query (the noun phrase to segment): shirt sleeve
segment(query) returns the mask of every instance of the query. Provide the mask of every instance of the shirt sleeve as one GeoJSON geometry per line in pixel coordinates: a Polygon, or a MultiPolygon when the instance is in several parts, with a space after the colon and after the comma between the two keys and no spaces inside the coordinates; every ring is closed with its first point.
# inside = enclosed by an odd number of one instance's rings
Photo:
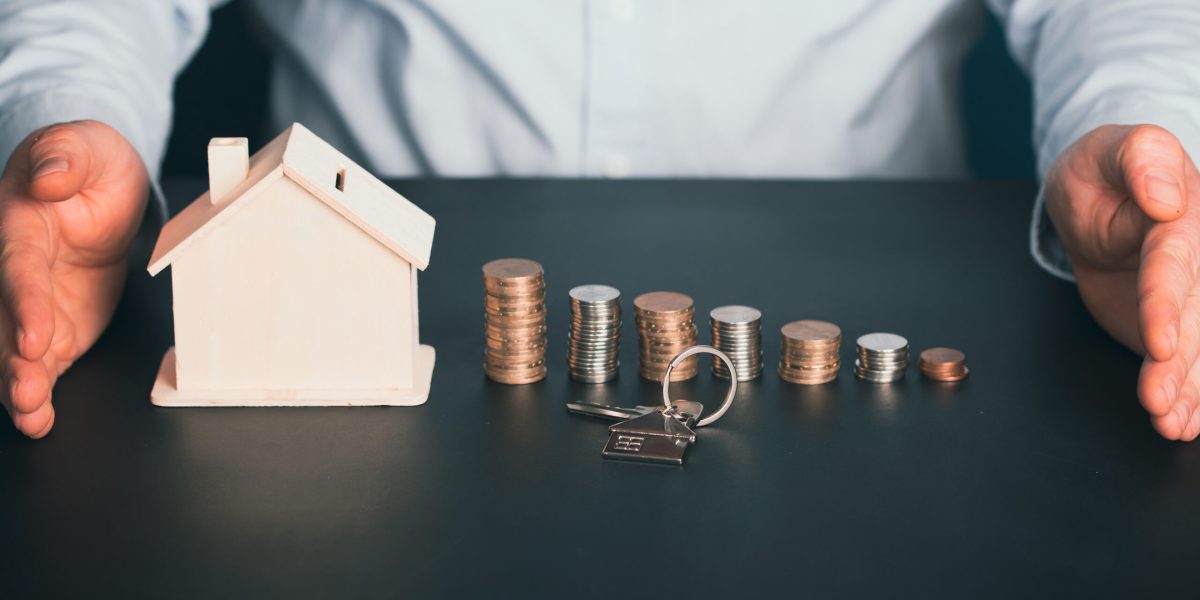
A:
{"type": "MultiPolygon", "coordinates": [[[[1034,95],[1034,137],[1039,175],[1043,177],[1054,160],[1081,136],[1104,124],[1156,124],[1173,133],[1192,157],[1200,156],[1200,43],[1200,3],[1195,0],[987,0],[1005,26],[1011,52],[1032,78],[1034,95]]],[[[1073,280],[1070,264],[1044,209],[1043,195],[1039,191],[1031,227],[1031,249],[1038,263],[1060,277],[1073,280]]]]}
{"type": "MultiPolygon", "coordinates": [[[[101,120],[120,132],[138,150],[154,182],[158,175],[172,116],[171,95],[175,76],[190,59],[208,31],[209,11],[226,0],[6,0],[0,8],[0,157],[6,159],[25,136],[37,128],[59,122],[83,119],[101,120]]],[[[161,206],[161,194],[155,184],[155,197],[161,206]]]]}

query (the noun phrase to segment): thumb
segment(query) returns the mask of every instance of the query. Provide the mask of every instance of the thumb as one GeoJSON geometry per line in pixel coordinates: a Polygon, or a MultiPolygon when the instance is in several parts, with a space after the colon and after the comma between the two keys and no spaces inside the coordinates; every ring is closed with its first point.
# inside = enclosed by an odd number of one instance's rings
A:
{"type": "Polygon", "coordinates": [[[94,134],[91,130],[91,122],[81,121],[53,125],[34,134],[33,142],[29,147],[29,193],[32,198],[46,202],[57,202],[72,198],[94,180],[103,153],[95,151],[94,134]]]}
{"type": "Polygon", "coordinates": [[[1187,178],[1189,158],[1178,139],[1165,129],[1152,125],[1116,127],[1105,160],[1101,161],[1102,174],[1110,186],[1126,193],[1146,216],[1155,221],[1162,222],[1172,221],[1183,215],[1187,208],[1187,178]]]}

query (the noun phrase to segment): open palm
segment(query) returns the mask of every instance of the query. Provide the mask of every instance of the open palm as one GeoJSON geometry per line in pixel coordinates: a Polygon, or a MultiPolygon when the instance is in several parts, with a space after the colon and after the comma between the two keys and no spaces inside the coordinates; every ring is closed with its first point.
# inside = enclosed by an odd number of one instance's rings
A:
{"type": "Polygon", "coordinates": [[[0,314],[0,376],[5,384],[0,397],[18,429],[32,437],[43,437],[52,428],[55,416],[50,394],[57,378],[96,341],[111,317],[121,291],[126,270],[126,256],[145,209],[148,179],[145,166],[130,144],[118,132],[97,121],[82,121],[46,127],[28,136],[14,152],[0,180],[0,286],[4,307],[0,314]]]}

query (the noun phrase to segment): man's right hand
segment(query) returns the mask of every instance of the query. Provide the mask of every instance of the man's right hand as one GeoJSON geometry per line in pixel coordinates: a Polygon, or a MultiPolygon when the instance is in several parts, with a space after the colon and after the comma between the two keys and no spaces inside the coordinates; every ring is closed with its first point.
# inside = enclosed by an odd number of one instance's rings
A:
{"type": "Polygon", "coordinates": [[[127,140],[112,128],[98,121],[79,121],[51,126],[31,133],[11,155],[0,182],[0,318],[0,399],[18,429],[34,439],[46,435],[54,424],[52,389],[57,377],[93,345],[110,320],[124,284],[127,254],[142,219],[148,194],[148,176],[143,161],[127,140]]]}

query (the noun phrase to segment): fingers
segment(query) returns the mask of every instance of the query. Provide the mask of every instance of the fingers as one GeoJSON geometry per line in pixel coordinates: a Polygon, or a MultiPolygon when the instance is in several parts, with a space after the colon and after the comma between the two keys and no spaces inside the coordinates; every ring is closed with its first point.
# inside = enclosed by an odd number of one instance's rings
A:
{"type": "Polygon", "coordinates": [[[35,202],[18,199],[5,199],[0,205],[0,296],[14,325],[8,329],[14,349],[27,360],[39,360],[47,352],[53,337],[55,320],[51,266],[49,227],[40,206],[35,202]]]}
{"type": "Polygon", "coordinates": [[[1142,263],[1138,273],[1139,328],[1144,346],[1151,357],[1160,361],[1169,360],[1177,351],[1180,334],[1180,319],[1187,295],[1192,288],[1200,265],[1200,255],[1197,249],[1200,244],[1200,226],[1174,223],[1170,226],[1160,225],[1147,236],[1142,247],[1142,263]]]}
{"type": "Polygon", "coordinates": [[[1192,368],[1200,358],[1200,298],[1189,292],[1181,303],[1182,308],[1175,323],[1169,330],[1177,331],[1176,352],[1164,360],[1160,360],[1151,353],[1142,365],[1138,388],[1138,396],[1147,412],[1154,416],[1167,416],[1182,396],[1192,368]]]}
{"type": "Polygon", "coordinates": [[[1100,142],[1108,146],[1107,152],[1102,152],[1101,172],[1110,185],[1126,192],[1149,218],[1159,222],[1169,222],[1185,214],[1188,203],[1188,191],[1187,179],[1189,159],[1178,139],[1165,129],[1152,125],[1139,125],[1131,127],[1119,127],[1103,135],[1100,142]]]}
{"type": "Polygon", "coordinates": [[[1139,398],[1144,407],[1154,418],[1155,427],[1168,439],[1180,439],[1191,433],[1190,427],[1194,418],[1197,422],[1195,427],[1200,431],[1200,417],[1195,414],[1200,408],[1200,290],[1193,291],[1189,289],[1184,298],[1177,323],[1179,335],[1175,353],[1166,360],[1159,360],[1151,355],[1146,357],[1139,382],[1139,398]]]}
{"type": "Polygon", "coordinates": [[[1185,382],[1180,391],[1177,400],[1165,414],[1152,416],[1152,422],[1157,431],[1165,438],[1170,440],[1191,441],[1200,435],[1200,363],[1194,363],[1190,368],[1185,382]]]}
{"type": "Polygon", "coordinates": [[[8,309],[14,324],[14,344],[20,356],[28,360],[40,360],[50,347],[53,338],[55,318],[53,302],[53,289],[49,261],[44,252],[29,243],[5,242],[0,253],[0,295],[8,309]]]}
{"type": "Polygon", "coordinates": [[[11,355],[3,365],[6,405],[13,414],[34,412],[43,404],[50,400],[51,387],[50,374],[43,361],[30,361],[11,355]]]}
{"type": "Polygon", "coordinates": [[[53,426],[55,417],[55,412],[51,403],[47,402],[33,412],[18,414],[13,419],[14,425],[24,434],[33,439],[40,439],[49,433],[53,426]]]}
{"type": "Polygon", "coordinates": [[[4,360],[2,372],[5,385],[0,397],[15,426],[26,435],[36,438],[45,436],[53,422],[53,409],[51,405],[51,388],[52,384],[49,370],[43,361],[28,361],[16,356],[10,356],[4,360]]]}

